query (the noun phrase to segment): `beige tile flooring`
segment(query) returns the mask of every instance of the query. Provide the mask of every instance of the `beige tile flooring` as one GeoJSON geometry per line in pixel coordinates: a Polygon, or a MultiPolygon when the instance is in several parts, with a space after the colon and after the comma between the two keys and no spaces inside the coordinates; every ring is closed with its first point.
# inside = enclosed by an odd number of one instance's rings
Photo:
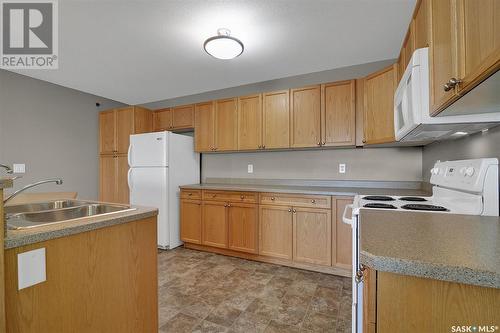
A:
{"type": "Polygon", "coordinates": [[[351,279],[275,265],[180,248],[170,251],[161,251],[158,256],[159,266],[159,322],[160,332],[178,333],[187,332],[351,332],[351,279]]]}

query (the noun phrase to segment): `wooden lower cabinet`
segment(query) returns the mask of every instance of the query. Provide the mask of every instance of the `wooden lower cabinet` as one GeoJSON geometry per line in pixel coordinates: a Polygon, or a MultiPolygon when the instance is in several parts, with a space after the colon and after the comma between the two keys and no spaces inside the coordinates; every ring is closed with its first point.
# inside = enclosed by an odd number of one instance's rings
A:
{"type": "Polygon", "coordinates": [[[353,197],[334,197],[332,201],[332,210],[333,214],[332,229],[332,237],[335,241],[332,247],[332,265],[339,268],[350,270],[352,263],[352,233],[350,225],[343,223],[342,216],[346,205],[353,203],[353,197]]]}
{"type": "Polygon", "coordinates": [[[293,230],[292,211],[291,207],[260,205],[260,215],[259,226],[260,232],[259,253],[262,255],[284,259],[291,260],[293,256],[293,230]]]}
{"type": "Polygon", "coordinates": [[[331,258],[332,234],[331,229],[332,223],[331,214],[331,210],[323,209],[299,208],[294,207],[292,211],[293,221],[293,261],[324,265],[331,265],[331,258]]]}
{"type": "Polygon", "coordinates": [[[228,224],[228,248],[233,250],[251,253],[258,253],[258,206],[255,204],[229,203],[227,216],[228,224]]]}
{"type": "Polygon", "coordinates": [[[227,248],[228,246],[227,229],[228,231],[226,207],[228,205],[224,202],[210,201],[204,201],[202,204],[202,244],[214,247],[227,248]]]}
{"type": "Polygon", "coordinates": [[[190,243],[198,244],[202,244],[202,231],[201,226],[202,216],[201,201],[197,200],[187,200],[181,199],[180,213],[181,215],[180,217],[182,222],[180,228],[180,237],[182,241],[190,243]]]}
{"type": "Polygon", "coordinates": [[[376,309],[377,275],[377,271],[368,268],[364,271],[363,300],[363,332],[372,333],[376,333],[376,309]]]}

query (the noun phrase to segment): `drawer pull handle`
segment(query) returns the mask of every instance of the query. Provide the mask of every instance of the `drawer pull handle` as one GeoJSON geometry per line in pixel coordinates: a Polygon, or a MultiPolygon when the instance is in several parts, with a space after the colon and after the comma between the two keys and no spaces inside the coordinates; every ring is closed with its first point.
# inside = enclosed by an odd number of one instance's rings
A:
{"type": "Polygon", "coordinates": [[[311,201],[312,204],[315,204],[316,202],[315,198],[314,200],[313,198],[311,201]]]}
{"type": "Polygon", "coordinates": [[[216,194],[214,194],[213,193],[212,198],[215,198],[216,196],[216,194]]]}
{"type": "Polygon", "coordinates": [[[192,196],[192,193],[188,193],[188,196],[192,196]]]}
{"type": "Polygon", "coordinates": [[[271,197],[271,200],[274,201],[275,199],[275,197],[271,197]]]}
{"type": "Polygon", "coordinates": [[[246,198],[242,195],[240,197],[240,199],[244,200],[242,199],[246,198]]]}
{"type": "Polygon", "coordinates": [[[290,208],[289,207],[288,212],[292,212],[292,209],[290,208]]]}
{"type": "Polygon", "coordinates": [[[291,211],[294,213],[296,213],[296,210],[294,209],[291,211]]]}

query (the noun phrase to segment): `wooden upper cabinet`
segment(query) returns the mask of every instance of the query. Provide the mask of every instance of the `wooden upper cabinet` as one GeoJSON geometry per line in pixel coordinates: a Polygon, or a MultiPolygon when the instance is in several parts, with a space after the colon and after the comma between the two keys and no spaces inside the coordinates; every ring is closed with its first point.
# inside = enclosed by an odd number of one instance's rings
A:
{"type": "Polygon", "coordinates": [[[206,102],[204,103],[200,103],[195,105],[195,129],[194,133],[195,139],[195,151],[200,152],[204,152],[213,151],[215,148],[215,111],[214,102],[206,102]]]}
{"type": "Polygon", "coordinates": [[[452,78],[457,78],[456,47],[456,38],[454,34],[455,19],[455,15],[453,11],[453,4],[454,0],[432,0],[430,3],[431,7],[430,14],[430,37],[431,41],[429,51],[430,83],[430,113],[435,114],[450,103],[456,95],[454,88],[446,92],[443,86],[452,78]]]}
{"type": "Polygon", "coordinates": [[[194,105],[186,105],[182,106],[175,107],[171,109],[172,115],[171,125],[174,130],[187,129],[192,129],[194,126],[194,105]]]}
{"type": "Polygon", "coordinates": [[[291,107],[290,130],[290,146],[298,148],[303,147],[308,147],[321,146],[321,90],[320,85],[313,86],[295,89],[291,89],[290,93],[291,107]]]}
{"type": "Polygon", "coordinates": [[[356,113],[355,104],[356,92],[355,80],[346,81],[324,84],[321,87],[322,104],[321,117],[321,140],[323,146],[332,146],[355,145],[356,137],[355,138],[356,128],[356,113]]]}
{"type": "Polygon", "coordinates": [[[99,113],[99,136],[100,154],[110,154],[114,153],[116,149],[115,145],[116,131],[115,122],[116,124],[116,115],[115,110],[108,110],[99,113]]]}
{"type": "Polygon", "coordinates": [[[262,148],[262,94],[247,96],[238,98],[238,128],[237,130],[238,134],[238,150],[254,150],[262,148]]]}
{"type": "Polygon", "coordinates": [[[427,47],[429,46],[429,4],[431,0],[420,0],[417,5],[419,6],[416,11],[413,21],[414,27],[414,43],[415,49],[427,47]]]}
{"type": "Polygon", "coordinates": [[[152,112],[151,110],[136,106],[136,107],[132,108],[134,109],[134,134],[148,133],[153,131],[153,121],[152,112]]]}
{"type": "Polygon", "coordinates": [[[170,108],[166,108],[162,109],[156,110],[153,113],[153,130],[156,131],[162,131],[169,130],[172,126],[172,113],[170,108]]]}
{"type": "Polygon", "coordinates": [[[364,129],[364,141],[368,144],[376,144],[393,142],[395,140],[394,127],[394,95],[396,87],[396,81],[397,65],[392,65],[384,69],[370,75],[364,79],[364,107],[363,105],[364,117],[363,121],[364,129]]]}
{"type": "Polygon", "coordinates": [[[209,246],[223,248],[227,248],[228,244],[227,233],[228,230],[227,221],[226,203],[222,202],[210,202],[206,201],[202,203],[202,244],[209,246]]]}
{"type": "Polygon", "coordinates": [[[324,265],[331,265],[331,247],[332,243],[331,220],[331,210],[327,209],[295,208],[294,206],[293,211],[293,260],[297,262],[301,262],[324,265]]]}
{"type": "Polygon", "coordinates": [[[237,149],[237,100],[236,98],[220,100],[215,102],[215,147],[217,151],[228,151],[237,149]]]}
{"type": "Polygon", "coordinates": [[[129,136],[134,133],[134,115],[133,108],[125,108],[121,109],[116,109],[116,153],[127,153],[129,145],[129,136]]]}
{"type": "Polygon", "coordinates": [[[263,94],[263,148],[290,148],[290,113],[289,90],[283,90],[285,91],[280,91],[263,94]]]}
{"type": "Polygon", "coordinates": [[[404,44],[404,59],[405,57],[403,73],[406,68],[407,67],[415,49],[414,38],[414,23],[413,20],[410,24],[404,44]]]}
{"type": "Polygon", "coordinates": [[[293,228],[292,207],[260,205],[259,231],[260,233],[259,254],[282,259],[291,260],[293,256],[293,228]]]}
{"type": "Polygon", "coordinates": [[[459,65],[460,78],[462,82],[459,86],[459,93],[465,93],[461,90],[469,90],[478,83],[500,68],[500,2],[497,0],[459,0],[457,8],[459,40],[460,49],[459,56],[459,65]]]}
{"type": "Polygon", "coordinates": [[[258,253],[258,206],[255,204],[233,203],[229,203],[228,208],[228,248],[233,250],[250,253],[258,253]]]}

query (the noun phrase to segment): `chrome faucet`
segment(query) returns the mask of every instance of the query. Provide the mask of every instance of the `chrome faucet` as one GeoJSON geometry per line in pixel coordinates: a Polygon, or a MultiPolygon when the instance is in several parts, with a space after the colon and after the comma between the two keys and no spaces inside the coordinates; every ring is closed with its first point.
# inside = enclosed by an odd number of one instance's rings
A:
{"type": "Polygon", "coordinates": [[[16,191],[6,198],[3,202],[5,204],[12,199],[21,193],[29,189],[43,184],[50,183],[56,183],[54,184],[59,185],[63,184],[63,180],[59,178],[55,178],[57,179],[49,179],[30,184],[16,191]]]}
{"type": "Polygon", "coordinates": [[[0,167],[6,169],[6,170],[8,174],[12,174],[13,172],[13,170],[8,165],[0,164],[0,167]]]}

